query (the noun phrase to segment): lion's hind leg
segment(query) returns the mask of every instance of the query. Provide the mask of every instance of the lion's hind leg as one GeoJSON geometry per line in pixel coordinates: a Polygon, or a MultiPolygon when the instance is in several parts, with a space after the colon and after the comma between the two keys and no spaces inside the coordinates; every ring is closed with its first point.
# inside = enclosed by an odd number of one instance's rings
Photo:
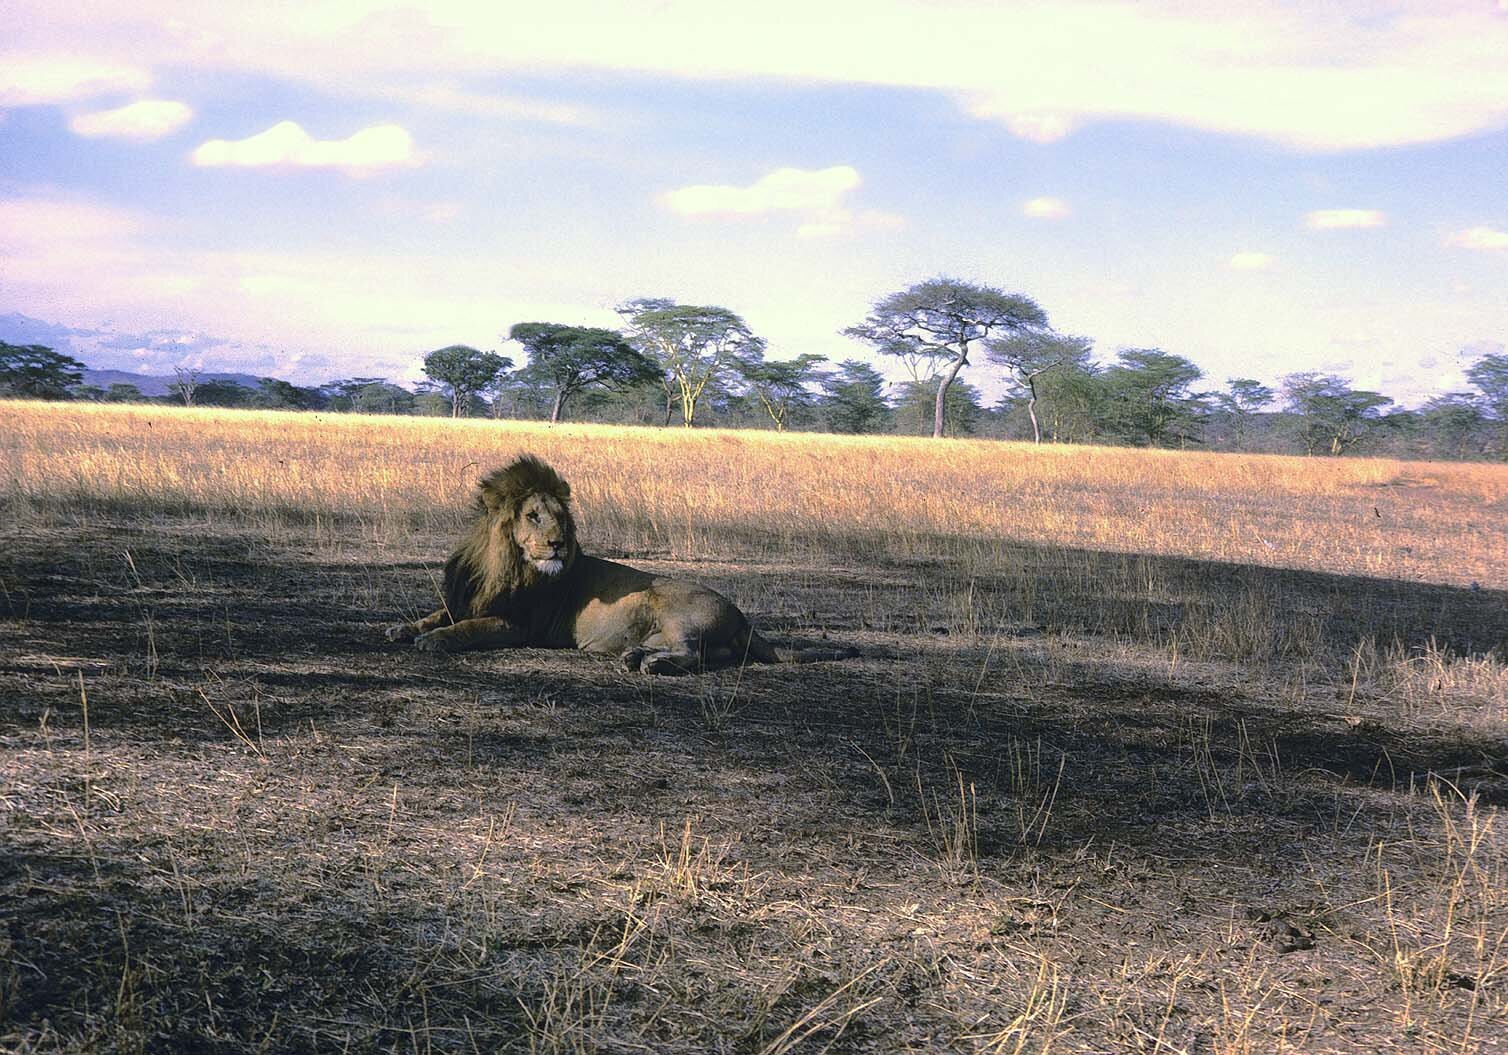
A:
{"type": "Polygon", "coordinates": [[[671,637],[661,631],[647,636],[641,644],[625,651],[621,656],[624,667],[631,672],[676,676],[698,673],[704,668],[704,657],[697,643],[671,637]]]}

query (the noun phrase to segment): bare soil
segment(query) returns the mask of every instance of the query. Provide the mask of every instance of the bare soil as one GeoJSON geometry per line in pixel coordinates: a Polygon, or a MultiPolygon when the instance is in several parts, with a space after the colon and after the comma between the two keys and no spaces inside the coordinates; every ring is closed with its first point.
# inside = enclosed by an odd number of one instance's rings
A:
{"type": "Polygon", "coordinates": [[[59,515],[0,536],[0,1046],[5,1051],[806,1051],[1207,1052],[1508,1051],[1508,837],[1496,812],[1508,799],[1503,717],[1470,700],[1424,703],[1374,689],[1351,660],[1374,639],[1483,652],[1508,641],[1504,592],[1153,559],[1140,596],[1094,588],[1126,581],[1126,556],[1000,549],[963,571],[932,559],[673,563],[650,554],[603,554],[696,578],[736,599],[771,638],[826,638],[862,651],[856,660],[655,679],[580,653],[525,650],[437,658],[385,642],[380,627],[428,607],[447,537],[313,545],[292,532],[206,518],[59,515]],[[1254,597],[1265,598],[1271,639],[1187,652],[1193,631],[1254,597]],[[1074,569],[1023,602],[1022,569],[1052,559],[1074,569]]]}

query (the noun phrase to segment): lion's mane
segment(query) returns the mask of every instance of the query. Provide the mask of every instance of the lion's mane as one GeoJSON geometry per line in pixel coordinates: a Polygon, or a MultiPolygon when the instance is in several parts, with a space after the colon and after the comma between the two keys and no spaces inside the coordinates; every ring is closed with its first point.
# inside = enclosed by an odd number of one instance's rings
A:
{"type": "Polygon", "coordinates": [[[525,499],[534,494],[547,494],[562,504],[567,568],[577,553],[576,528],[570,505],[571,488],[566,480],[540,458],[526,453],[481,479],[476,496],[477,518],[447,562],[444,574],[444,603],[454,621],[489,614],[505,615],[515,601],[521,606],[537,602],[539,592],[553,585],[551,578],[541,574],[522,552],[514,538],[513,524],[525,499]]]}

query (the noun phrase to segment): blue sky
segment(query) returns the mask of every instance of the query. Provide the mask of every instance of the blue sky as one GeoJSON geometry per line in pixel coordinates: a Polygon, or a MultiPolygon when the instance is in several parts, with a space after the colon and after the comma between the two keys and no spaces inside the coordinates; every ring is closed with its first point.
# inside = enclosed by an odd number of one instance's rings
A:
{"type": "MultiPolygon", "coordinates": [[[[1508,2],[1254,5],[1082,2],[588,3],[565,5],[316,2],[249,8],[124,0],[103,13],[11,0],[0,55],[0,315],[45,323],[2,339],[45,333],[94,365],[168,373],[177,364],[275,374],[306,382],[365,373],[414,380],[422,352],[457,341],[507,351],[501,336],[520,320],[614,325],[613,304],[642,294],[724,305],[742,313],[778,359],[813,351],[837,359],[867,354],[839,332],[880,296],[926,277],[949,274],[1032,295],[1060,330],[1090,337],[1105,360],[1123,346],[1157,346],[1201,364],[1211,384],[1319,368],[1410,402],[1462,385],[1461,367],[1508,338],[1508,2]]],[[[963,375],[990,391],[987,367],[963,375]]]]}

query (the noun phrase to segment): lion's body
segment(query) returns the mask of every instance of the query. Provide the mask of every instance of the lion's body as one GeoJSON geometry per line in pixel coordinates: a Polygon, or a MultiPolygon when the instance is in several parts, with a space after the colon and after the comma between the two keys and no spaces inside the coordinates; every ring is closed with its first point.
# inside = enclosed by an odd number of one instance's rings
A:
{"type": "Polygon", "coordinates": [[[420,649],[443,651],[507,647],[572,648],[621,656],[630,669],[654,673],[680,673],[747,660],[770,662],[841,658],[853,653],[841,650],[776,651],[753,628],[746,616],[727,597],[700,585],[653,575],[626,565],[579,553],[567,484],[543,462],[526,455],[483,479],[477,499],[481,515],[446,564],[444,582],[445,606],[423,619],[389,629],[390,640],[412,639],[420,649]]]}

